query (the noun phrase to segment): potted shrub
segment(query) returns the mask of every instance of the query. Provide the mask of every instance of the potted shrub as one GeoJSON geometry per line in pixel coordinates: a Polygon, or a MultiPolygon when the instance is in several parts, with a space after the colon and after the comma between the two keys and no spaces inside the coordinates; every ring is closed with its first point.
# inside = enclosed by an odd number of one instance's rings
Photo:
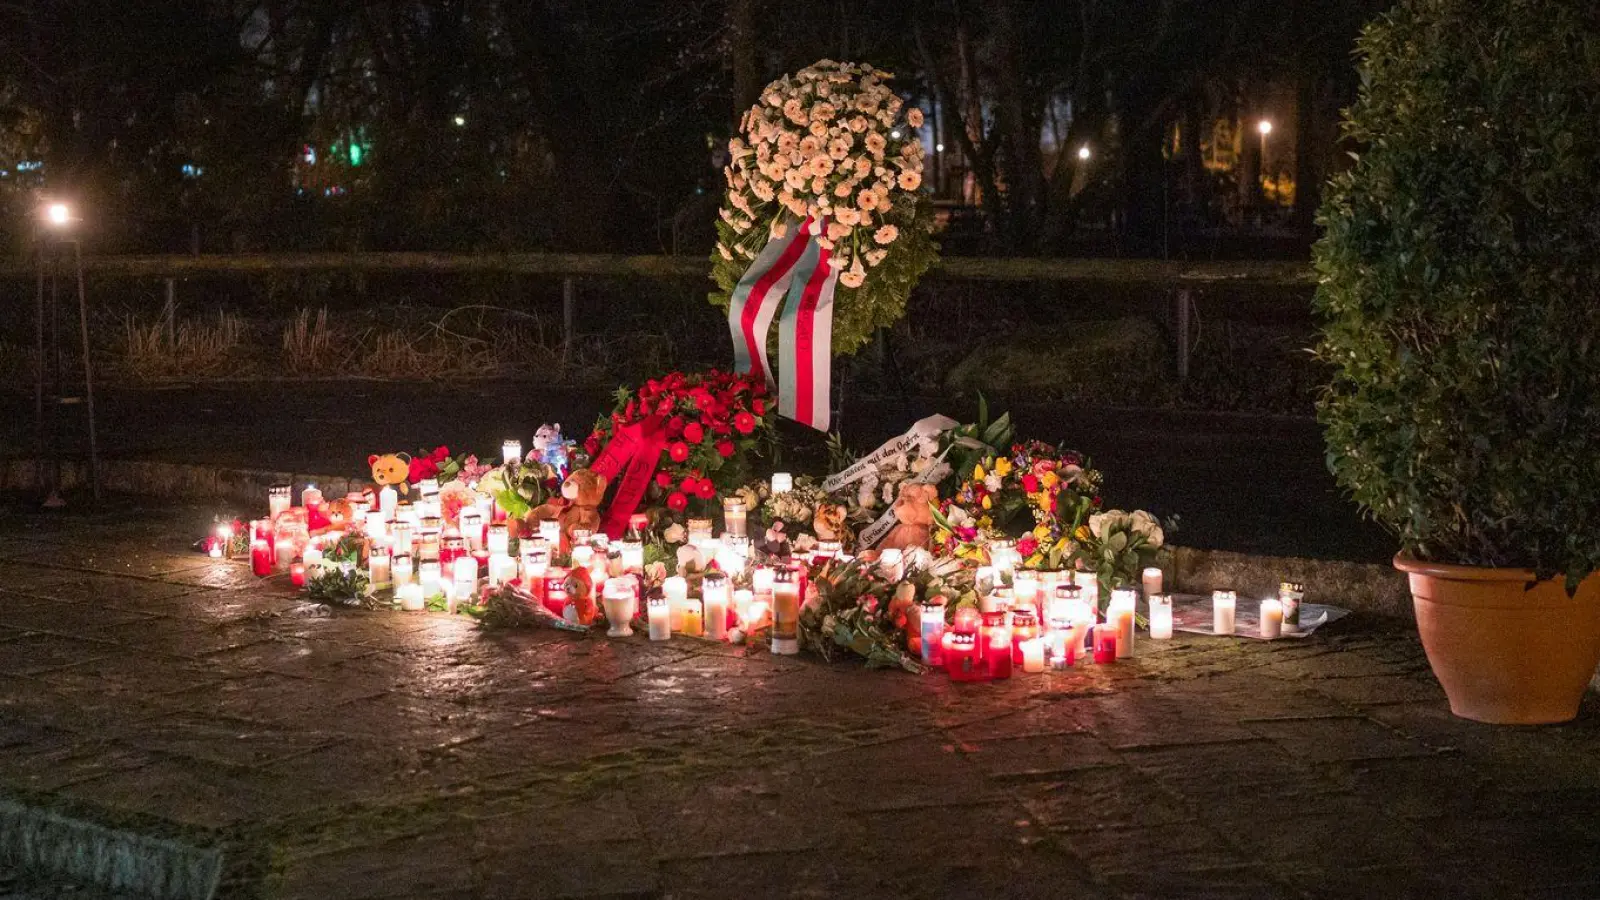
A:
{"type": "Polygon", "coordinates": [[[1409,576],[1423,646],[1457,716],[1491,722],[1536,723],[1570,720],[1600,659],[1600,408],[1600,78],[1600,10],[1565,0],[1404,0],[1361,37],[1362,89],[1344,124],[1358,151],[1355,167],[1332,181],[1320,218],[1326,232],[1315,249],[1322,334],[1317,352],[1333,373],[1319,405],[1332,472],[1359,504],[1398,535],[1402,548],[1394,564],[1409,576]]]}

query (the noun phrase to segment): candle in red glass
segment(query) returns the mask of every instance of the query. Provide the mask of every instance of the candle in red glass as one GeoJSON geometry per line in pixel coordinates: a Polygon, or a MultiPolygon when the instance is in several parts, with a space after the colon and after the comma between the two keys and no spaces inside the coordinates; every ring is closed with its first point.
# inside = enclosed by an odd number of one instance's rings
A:
{"type": "Polygon", "coordinates": [[[971,631],[948,631],[942,636],[944,665],[952,681],[972,681],[983,680],[989,677],[989,673],[977,656],[978,635],[971,631]]]}
{"type": "Polygon", "coordinates": [[[304,562],[297,561],[290,564],[289,569],[291,584],[296,587],[304,587],[306,580],[306,574],[304,562]]]}
{"type": "Polygon", "coordinates": [[[955,611],[953,620],[951,624],[951,630],[977,632],[980,620],[980,614],[976,608],[968,606],[959,608],[955,611]]]}
{"type": "Polygon", "coordinates": [[[442,538],[440,547],[439,558],[442,570],[451,569],[455,560],[467,554],[467,540],[458,533],[446,533],[442,538]]]}
{"type": "Polygon", "coordinates": [[[251,558],[253,574],[259,577],[265,577],[273,573],[273,555],[270,542],[262,537],[254,537],[251,542],[251,558]]]}
{"type": "Polygon", "coordinates": [[[1094,650],[1094,661],[1098,664],[1110,663],[1115,662],[1117,656],[1118,636],[1118,630],[1115,624],[1108,624],[1095,625],[1093,630],[1094,650]]]}
{"type": "Polygon", "coordinates": [[[1012,665],[1011,630],[1006,623],[1006,613],[1002,611],[993,611],[982,614],[983,623],[980,632],[981,655],[993,678],[1010,678],[1012,665]]]}
{"type": "Polygon", "coordinates": [[[1035,612],[1031,606],[1025,606],[1012,610],[1012,661],[1014,665],[1019,666],[1023,664],[1023,652],[1021,646],[1022,642],[1039,637],[1040,631],[1035,612]]]}
{"type": "Polygon", "coordinates": [[[550,610],[558,616],[563,616],[568,601],[566,585],[567,570],[553,567],[547,571],[544,581],[543,602],[546,608],[550,610]]]}

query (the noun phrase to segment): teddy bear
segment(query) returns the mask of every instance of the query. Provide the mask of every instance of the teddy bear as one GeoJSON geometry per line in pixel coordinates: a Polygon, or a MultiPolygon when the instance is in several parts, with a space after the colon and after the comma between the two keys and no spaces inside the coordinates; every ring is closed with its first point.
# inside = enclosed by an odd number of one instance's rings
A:
{"type": "Polygon", "coordinates": [[[528,513],[526,519],[532,527],[529,531],[536,531],[538,522],[553,520],[561,522],[562,552],[570,552],[572,531],[577,530],[598,531],[602,522],[597,506],[602,502],[607,484],[606,477],[587,469],[578,469],[569,474],[561,486],[561,497],[538,507],[528,513]]]}
{"type": "Polygon", "coordinates": [[[847,543],[853,538],[846,525],[847,510],[843,505],[824,502],[817,504],[812,524],[814,533],[819,540],[847,543]]]}
{"type": "Polygon", "coordinates": [[[410,485],[411,459],[407,453],[395,453],[369,456],[368,461],[373,481],[377,486],[372,490],[373,494],[387,486],[393,486],[400,494],[408,494],[410,485]]]}
{"type": "Polygon", "coordinates": [[[933,504],[938,498],[937,486],[929,484],[908,482],[900,485],[897,497],[892,507],[897,523],[877,546],[880,550],[896,548],[904,550],[915,548],[925,548],[929,541],[933,519],[933,504]]]}

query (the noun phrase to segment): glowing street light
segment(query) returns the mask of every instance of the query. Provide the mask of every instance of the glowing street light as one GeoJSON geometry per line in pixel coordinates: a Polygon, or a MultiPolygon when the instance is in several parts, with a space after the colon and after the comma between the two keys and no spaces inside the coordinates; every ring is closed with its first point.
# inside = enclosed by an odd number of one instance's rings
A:
{"type": "Polygon", "coordinates": [[[1083,144],[1077,152],[1077,156],[1080,161],[1086,162],[1090,159],[1092,154],[1090,146],[1087,144],[1083,144]]]}
{"type": "Polygon", "coordinates": [[[1261,154],[1264,160],[1266,152],[1267,139],[1273,129],[1273,125],[1271,121],[1262,118],[1257,124],[1257,129],[1260,135],[1261,149],[1261,154]]]}
{"type": "Polygon", "coordinates": [[[463,115],[456,115],[453,119],[454,125],[458,127],[464,127],[466,120],[463,115]]]}
{"type": "Polygon", "coordinates": [[[47,205],[44,210],[44,219],[46,223],[55,228],[63,228],[72,223],[71,209],[66,203],[55,202],[47,205]]]}

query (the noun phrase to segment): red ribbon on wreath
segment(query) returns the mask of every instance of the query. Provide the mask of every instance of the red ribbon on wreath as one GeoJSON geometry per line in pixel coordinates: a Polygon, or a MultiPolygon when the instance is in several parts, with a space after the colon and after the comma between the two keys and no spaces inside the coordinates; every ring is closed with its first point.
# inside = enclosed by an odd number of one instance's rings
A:
{"type": "Polygon", "coordinates": [[[653,415],[639,422],[615,428],[610,441],[589,468],[606,478],[607,482],[618,486],[603,520],[602,529],[612,540],[619,539],[625,532],[630,518],[638,508],[649,487],[666,443],[666,435],[662,417],[653,415]]]}

